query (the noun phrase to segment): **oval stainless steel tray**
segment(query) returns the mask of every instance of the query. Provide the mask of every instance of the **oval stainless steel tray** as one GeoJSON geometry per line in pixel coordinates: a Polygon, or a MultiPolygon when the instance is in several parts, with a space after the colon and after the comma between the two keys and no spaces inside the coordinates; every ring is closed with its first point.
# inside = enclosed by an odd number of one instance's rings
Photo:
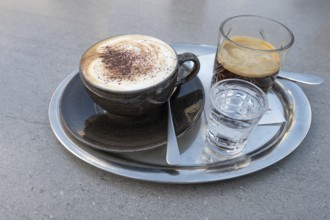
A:
{"type": "MultiPolygon", "coordinates": [[[[61,98],[66,87],[76,74],[72,73],[66,78],[62,82],[55,91],[51,99],[49,109],[49,117],[51,126],[57,138],[66,149],[82,160],[96,167],[111,173],[135,179],[154,182],[187,184],[217,181],[238,177],[252,173],[267,167],[281,160],[295,150],[301,143],[306,136],[310,127],[311,121],[311,108],[308,100],[302,89],[295,83],[285,80],[277,80],[269,96],[274,101],[285,118],[286,121],[282,123],[261,125],[257,127],[249,140],[248,145],[242,153],[233,158],[221,158],[209,152],[207,148],[204,148],[204,135],[206,127],[206,121],[203,115],[192,129],[179,138],[178,142],[180,147],[181,156],[182,162],[175,166],[169,166],[165,161],[166,150],[165,146],[155,149],[141,152],[125,153],[110,153],[97,150],[74,139],[65,131],[61,118],[61,114],[59,106],[61,98]]],[[[173,46],[178,53],[190,51],[200,56],[215,53],[216,47],[207,45],[175,44],[173,46]]],[[[200,72],[198,77],[202,79],[211,77],[212,72],[200,72]]]]}

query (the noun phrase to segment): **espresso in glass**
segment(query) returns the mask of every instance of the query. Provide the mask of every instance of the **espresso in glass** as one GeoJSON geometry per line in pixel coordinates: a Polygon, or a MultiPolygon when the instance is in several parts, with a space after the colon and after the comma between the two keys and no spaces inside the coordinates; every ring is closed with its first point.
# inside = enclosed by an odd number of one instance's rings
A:
{"type": "Polygon", "coordinates": [[[273,86],[275,80],[281,64],[279,55],[275,52],[264,52],[268,50],[275,50],[274,46],[265,40],[244,36],[232,36],[231,41],[227,41],[218,49],[214,66],[214,72],[212,82],[212,84],[218,81],[231,78],[243,79],[252,82],[266,92],[273,86]]]}
{"type": "Polygon", "coordinates": [[[293,33],[284,25],[279,22],[269,18],[252,15],[241,15],[226,19],[220,26],[219,34],[219,38],[214,66],[214,71],[212,81],[212,85],[218,81],[231,78],[236,78],[246,80],[258,86],[265,92],[269,92],[273,85],[289,48],[291,47],[294,41],[293,33]]]}

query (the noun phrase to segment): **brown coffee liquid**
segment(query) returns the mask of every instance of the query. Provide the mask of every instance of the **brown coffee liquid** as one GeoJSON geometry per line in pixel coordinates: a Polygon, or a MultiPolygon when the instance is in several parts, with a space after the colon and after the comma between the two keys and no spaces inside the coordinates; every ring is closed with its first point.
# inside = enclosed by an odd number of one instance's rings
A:
{"type": "Polygon", "coordinates": [[[255,38],[243,36],[235,36],[230,39],[234,42],[227,41],[218,49],[214,66],[214,71],[212,80],[212,84],[221,80],[233,78],[243,79],[251,82],[260,87],[263,91],[268,92],[272,87],[280,68],[280,58],[278,53],[273,51],[275,47],[266,41],[255,38]]]}

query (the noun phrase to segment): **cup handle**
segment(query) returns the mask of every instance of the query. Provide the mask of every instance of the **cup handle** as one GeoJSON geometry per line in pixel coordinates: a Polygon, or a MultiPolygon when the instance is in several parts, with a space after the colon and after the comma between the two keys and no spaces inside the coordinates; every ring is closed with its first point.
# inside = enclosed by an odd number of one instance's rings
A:
{"type": "Polygon", "coordinates": [[[199,60],[197,56],[191,53],[187,52],[188,53],[179,54],[178,57],[179,69],[178,74],[178,78],[176,84],[176,86],[179,86],[189,81],[197,75],[200,69],[200,64],[199,60]],[[187,68],[188,67],[184,68],[183,64],[188,61],[192,61],[194,64],[192,68],[189,69],[187,68]]]}

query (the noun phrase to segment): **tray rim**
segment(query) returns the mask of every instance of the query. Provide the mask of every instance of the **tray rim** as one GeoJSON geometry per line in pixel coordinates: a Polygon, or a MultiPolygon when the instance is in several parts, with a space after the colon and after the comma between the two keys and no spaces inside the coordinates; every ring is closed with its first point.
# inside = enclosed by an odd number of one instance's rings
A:
{"type": "MultiPolygon", "coordinates": [[[[270,157],[271,153],[262,158],[262,161],[251,163],[247,166],[230,172],[227,172],[213,165],[211,169],[201,168],[195,168],[191,171],[185,167],[181,167],[147,166],[128,161],[122,164],[122,160],[114,155],[109,154],[106,159],[102,156],[102,152],[94,152],[86,151],[82,145],[73,140],[64,132],[59,123],[60,117],[59,113],[56,109],[59,99],[63,92],[63,88],[73,77],[78,72],[75,70],[61,82],[53,94],[49,106],[49,118],[51,127],[55,135],[62,145],[70,152],[82,160],[96,167],[108,172],[122,176],[151,182],[174,183],[185,184],[211,182],[234,178],[249,174],[258,171],[276,163],[290,154],[299,146],[306,136],[310,128],[312,117],[310,104],[304,92],[296,83],[285,80],[278,80],[283,86],[289,89],[293,96],[299,94],[300,98],[293,101],[299,101],[305,108],[294,108],[293,111],[295,111],[291,120],[295,129],[289,131],[289,136],[300,134],[300,138],[295,138],[288,143],[282,140],[276,145],[275,149],[282,145],[287,145],[284,149],[280,149],[275,156],[270,157]],[[299,117],[301,113],[305,117],[299,117]]],[[[189,51],[194,53],[193,49],[201,49],[207,51],[215,50],[215,46],[208,45],[188,44],[173,44],[173,48],[181,47],[190,49],[189,51]]],[[[241,161],[234,161],[238,163],[241,161]]]]}

